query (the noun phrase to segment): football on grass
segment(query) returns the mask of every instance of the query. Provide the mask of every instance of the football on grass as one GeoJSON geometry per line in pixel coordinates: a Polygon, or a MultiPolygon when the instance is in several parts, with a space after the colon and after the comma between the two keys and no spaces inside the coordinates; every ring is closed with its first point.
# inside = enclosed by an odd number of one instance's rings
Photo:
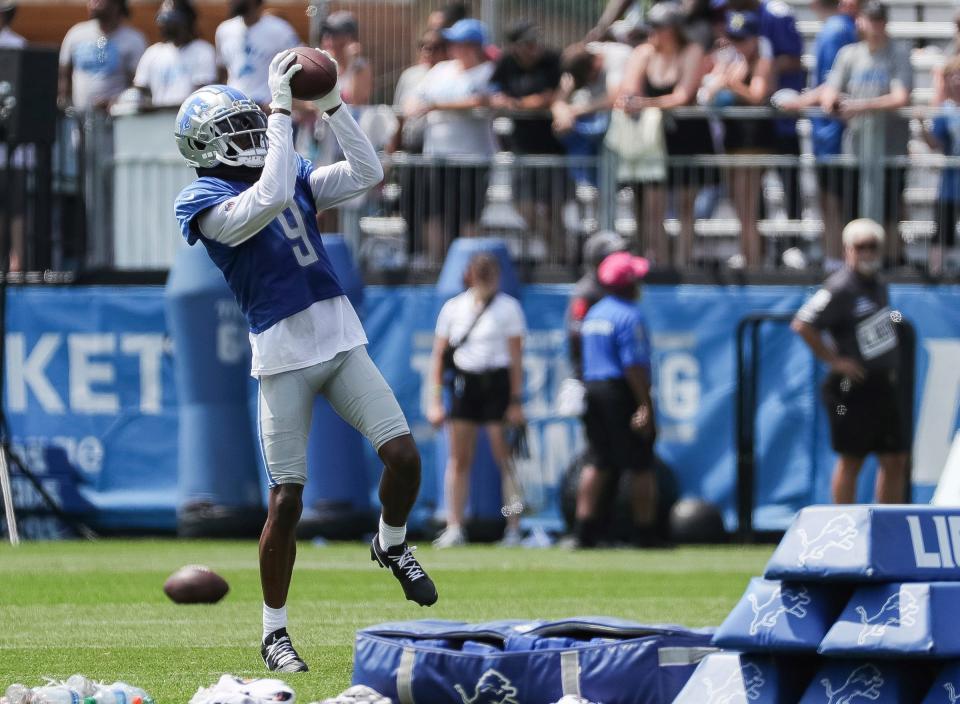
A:
{"type": "Polygon", "coordinates": [[[173,602],[181,604],[208,603],[216,603],[224,597],[229,590],[229,586],[223,578],[205,566],[197,565],[189,565],[179,569],[165,581],[163,591],[173,602]]]}
{"type": "Polygon", "coordinates": [[[300,100],[316,100],[327,94],[336,86],[337,78],[337,69],[335,63],[319,50],[308,47],[299,47],[292,50],[298,57],[295,61],[303,67],[292,76],[290,83],[291,91],[293,97],[300,100]]]}

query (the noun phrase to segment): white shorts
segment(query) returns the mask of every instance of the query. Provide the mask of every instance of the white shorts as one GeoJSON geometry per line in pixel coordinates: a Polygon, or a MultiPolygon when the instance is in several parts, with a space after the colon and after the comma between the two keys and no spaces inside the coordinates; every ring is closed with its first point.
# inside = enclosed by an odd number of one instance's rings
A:
{"type": "Polygon", "coordinates": [[[315,397],[321,393],[338,414],[367,438],[377,450],[390,440],[410,433],[402,411],[392,391],[362,345],[336,355],[333,359],[305,368],[264,376],[259,381],[258,422],[261,446],[270,486],[288,483],[304,484],[306,480],[306,448],[315,397]]]}

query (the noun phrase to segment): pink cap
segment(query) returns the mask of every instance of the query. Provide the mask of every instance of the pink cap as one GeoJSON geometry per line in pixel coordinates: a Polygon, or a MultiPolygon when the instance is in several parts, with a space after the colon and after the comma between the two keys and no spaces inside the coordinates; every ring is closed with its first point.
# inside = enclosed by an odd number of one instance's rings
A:
{"type": "Polygon", "coordinates": [[[601,285],[614,288],[627,286],[642,278],[648,273],[650,266],[647,259],[623,251],[613,253],[604,258],[598,268],[598,279],[601,285]]]}

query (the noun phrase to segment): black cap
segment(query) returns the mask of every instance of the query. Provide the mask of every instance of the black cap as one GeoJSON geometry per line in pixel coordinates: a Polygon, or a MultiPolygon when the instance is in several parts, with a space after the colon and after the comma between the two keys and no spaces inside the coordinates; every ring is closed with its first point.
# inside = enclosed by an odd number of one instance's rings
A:
{"type": "Polygon", "coordinates": [[[516,23],[505,33],[505,37],[508,43],[516,43],[526,41],[538,41],[540,37],[540,32],[535,24],[527,20],[521,20],[516,23]]]}
{"type": "Polygon", "coordinates": [[[0,0],[0,13],[7,12],[16,9],[17,5],[17,0],[0,0]]]}
{"type": "Polygon", "coordinates": [[[871,20],[875,20],[888,21],[888,11],[886,6],[877,0],[870,0],[863,5],[860,11],[865,17],[871,20]]]}
{"type": "Polygon", "coordinates": [[[321,32],[327,34],[345,34],[355,37],[359,36],[359,26],[355,15],[349,11],[342,10],[331,13],[322,23],[321,32]]]}
{"type": "Polygon", "coordinates": [[[686,18],[680,5],[675,2],[668,1],[666,2],[659,2],[650,8],[644,20],[648,26],[655,29],[681,26],[686,18]]]}

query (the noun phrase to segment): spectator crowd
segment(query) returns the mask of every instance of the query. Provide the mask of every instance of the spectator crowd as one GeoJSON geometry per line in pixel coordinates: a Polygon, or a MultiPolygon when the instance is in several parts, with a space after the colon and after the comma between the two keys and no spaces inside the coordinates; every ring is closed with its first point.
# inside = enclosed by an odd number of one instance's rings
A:
{"type": "MultiPolygon", "coordinates": [[[[796,115],[811,108],[810,150],[816,161],[817,207],[823,219],[823,260],[829,267],[840,264],[842,225],[861,214],[861,200],[877,199],[887,232],[885,257],[894,263],[903,259],[898,227],[908,170],[894,158],[908,155],[909,120],[900,109],[910,106],[914,80],[908,45],[890,38],[887,7],[877,0],[811,0],[820,22],[809,73],[801,60],[805,47],[790,6],[782,0],[674,0],[645,4],[611,0],[594,28],[580,41],[564,48],[552,46],[540,28],[526,20],[507,27],[499,47],[465,3],[453,2],[430,14],[417,45],[416,62],[400,74],[394,93],[390,135],[378,140],[388,154],[420,157],[405,169],[402,157],[389,176],[400,188],[399,207],[411,236],[430,261],[439,261],[453,237],[477,235],[489,195],[496,152],[545,158],[529,170],[521,158],[508,184],[512,202],[530,232],[538,231],[557,259],[572,261],[580,256],[565,233],[563,206],[584,188],[601,184],[595,158],[605,149],[617,156],[614,186],[631,198],[638,250],[656,266],[687,266],[696,260],[695,221],[713,213],[717,199],[728,199],[740,232],[740,252],[730,263],[754,268],[774,260],[759,226],[762,219],[804,220],[799,162],[802,147],[796,115]],[[864,194],[861,185],[879,183],[863,158],[879,164],[884,190],[864,194]],[[783,194],[775,214],[766,193],[772,175],[783,194]],[[748,113],[723,108],[763,108],[748,113]]],[[[263,0],[229,0],[230,18],[218,25],[213,45],[198,37],[192,0],[163,0],[155,20],[162,40],[148,48],[144,35],[129,24],[126,0],[89,0],[89,20],[71,27],[61,46],[60,102],[79,111],[176,106],[198,86],[220,80],[241,89],[257,102],[268,103],[267,63],[279,51],[302,43],[292,25],[264,10],[263,0]]],[[[339,62],[341,93],[349,104],[362,107],[375,101],[374,71],[357,20],[351,12],[337,10],[323,21],[320,44],[339,62]]],[[[924,123],[923,138],[932,150],[960,156],[956,111],[960,94],[960,68],[950,59],[934,75],[933,104],[943,108],[938,118],[924,123]]],[[[942,170],[931,259],[941,262],[954,242],[960,199],[958,170],[942,170]]],[[[298,147],[310,141],[306,154],[322,160],[338,156],[309,105],[297,105],[298,147]]],[[[16,2],[0,2],[0,44],[13,46],[23,41],[11,29],[16,2]]]]}

